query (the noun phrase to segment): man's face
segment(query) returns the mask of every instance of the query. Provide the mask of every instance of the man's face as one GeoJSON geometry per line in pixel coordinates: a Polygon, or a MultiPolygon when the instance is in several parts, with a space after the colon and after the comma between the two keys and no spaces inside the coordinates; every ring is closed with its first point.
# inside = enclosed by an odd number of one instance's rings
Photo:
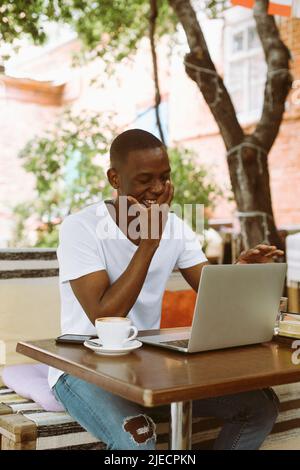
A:
{"type": "Polygon", "coordinates": [[[153,203],[157,202],[158,197],[162,195],[165,189],[166,180],[170,180],[171,170],[167,153],[162,146],[157,148],[133,151],[128,154],[127,159],[118,173],[119,188],[118,189],[118,195],[128,195],[132,196],[139,202],[150,208],[153,203]]]}

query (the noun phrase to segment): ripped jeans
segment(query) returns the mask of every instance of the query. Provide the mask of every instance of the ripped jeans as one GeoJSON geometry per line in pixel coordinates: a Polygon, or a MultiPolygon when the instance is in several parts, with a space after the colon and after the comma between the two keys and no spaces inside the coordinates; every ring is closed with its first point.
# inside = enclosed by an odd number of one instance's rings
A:
{"type": "MultiPolygon", "coordinates": [[[[146,408],[112,394],[94,385],[67,374],[63,374],[53,388],[56,397],[63,405],[68,413],[88,431],[100,440],[106,443],[109,450],[154,450],[156,445],[155,416],[162,415],[169,420],[170,406],[163,406],[155,408],[146,408]]],[[[214,445],[214,449],[258,449],[272,429],[278,414],[278,399],[272,388],[212,398],[197,400],[193,401],[193,417],[217,417],[225,422],[214,445]]]]}

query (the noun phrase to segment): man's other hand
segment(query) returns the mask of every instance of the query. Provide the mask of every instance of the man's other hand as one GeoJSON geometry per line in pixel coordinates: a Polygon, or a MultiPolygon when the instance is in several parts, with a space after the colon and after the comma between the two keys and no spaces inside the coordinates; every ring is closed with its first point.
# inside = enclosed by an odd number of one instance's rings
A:
{"type": "Polygon", "coordinates": [[[284,256],[284,251],[280,250],[275,246],[271,246],[263,244],[259,244],[253,248],[248,250],[243,251],[239,256],[236,262],[238,264],[268,263],[272,262],[279,256],[284,256]]]}

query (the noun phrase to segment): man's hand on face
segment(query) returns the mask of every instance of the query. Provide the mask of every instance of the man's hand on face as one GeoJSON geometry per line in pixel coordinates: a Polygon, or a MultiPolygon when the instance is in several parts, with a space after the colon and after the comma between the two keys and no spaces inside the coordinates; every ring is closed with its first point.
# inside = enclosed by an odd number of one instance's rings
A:
{"type": "Polygon", "coordinates": [[[272,262],[279,256],[284,256],[284,251],[280,250],[275,246],[271,246],[263,244],[259,244],[253,248],[248,250],[243,251],[239,256],[235,264],[244,264],[263,263],[267,263],[272,262]]]}
{"type": "Polygon", "coordinates": [[[157,199],[157,203],[153,204],[148,208],[141,204],[132,196],[128,196],[127,198],[131,206],[129,211],[136,210],[139,214],[140,235],[141,239],[149,240],[149,242],[155,242],[159,243],[167,220],[171,202],[174,194],[174,187],[170,181],[168,180],[165,185],[165,190],[157,199]]]}

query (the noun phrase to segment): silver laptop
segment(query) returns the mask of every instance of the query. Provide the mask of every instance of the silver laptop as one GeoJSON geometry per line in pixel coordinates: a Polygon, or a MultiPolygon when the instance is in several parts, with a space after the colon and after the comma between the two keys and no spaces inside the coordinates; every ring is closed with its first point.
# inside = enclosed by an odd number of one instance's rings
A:
{"type": "Polygon", "coordinates": [[[138,339],[144,343],[189,353],[246,345],[270,341],[273,335],[275,323],[279,308],[280,298],[282,296],[287,267],[285,263],[269,263],[271,264],[223,265],[205,266],[202,271],[194,313],[192,325],[190,328],[179,328],[156,330],[152,332],[140,332],[138,339]]]}

